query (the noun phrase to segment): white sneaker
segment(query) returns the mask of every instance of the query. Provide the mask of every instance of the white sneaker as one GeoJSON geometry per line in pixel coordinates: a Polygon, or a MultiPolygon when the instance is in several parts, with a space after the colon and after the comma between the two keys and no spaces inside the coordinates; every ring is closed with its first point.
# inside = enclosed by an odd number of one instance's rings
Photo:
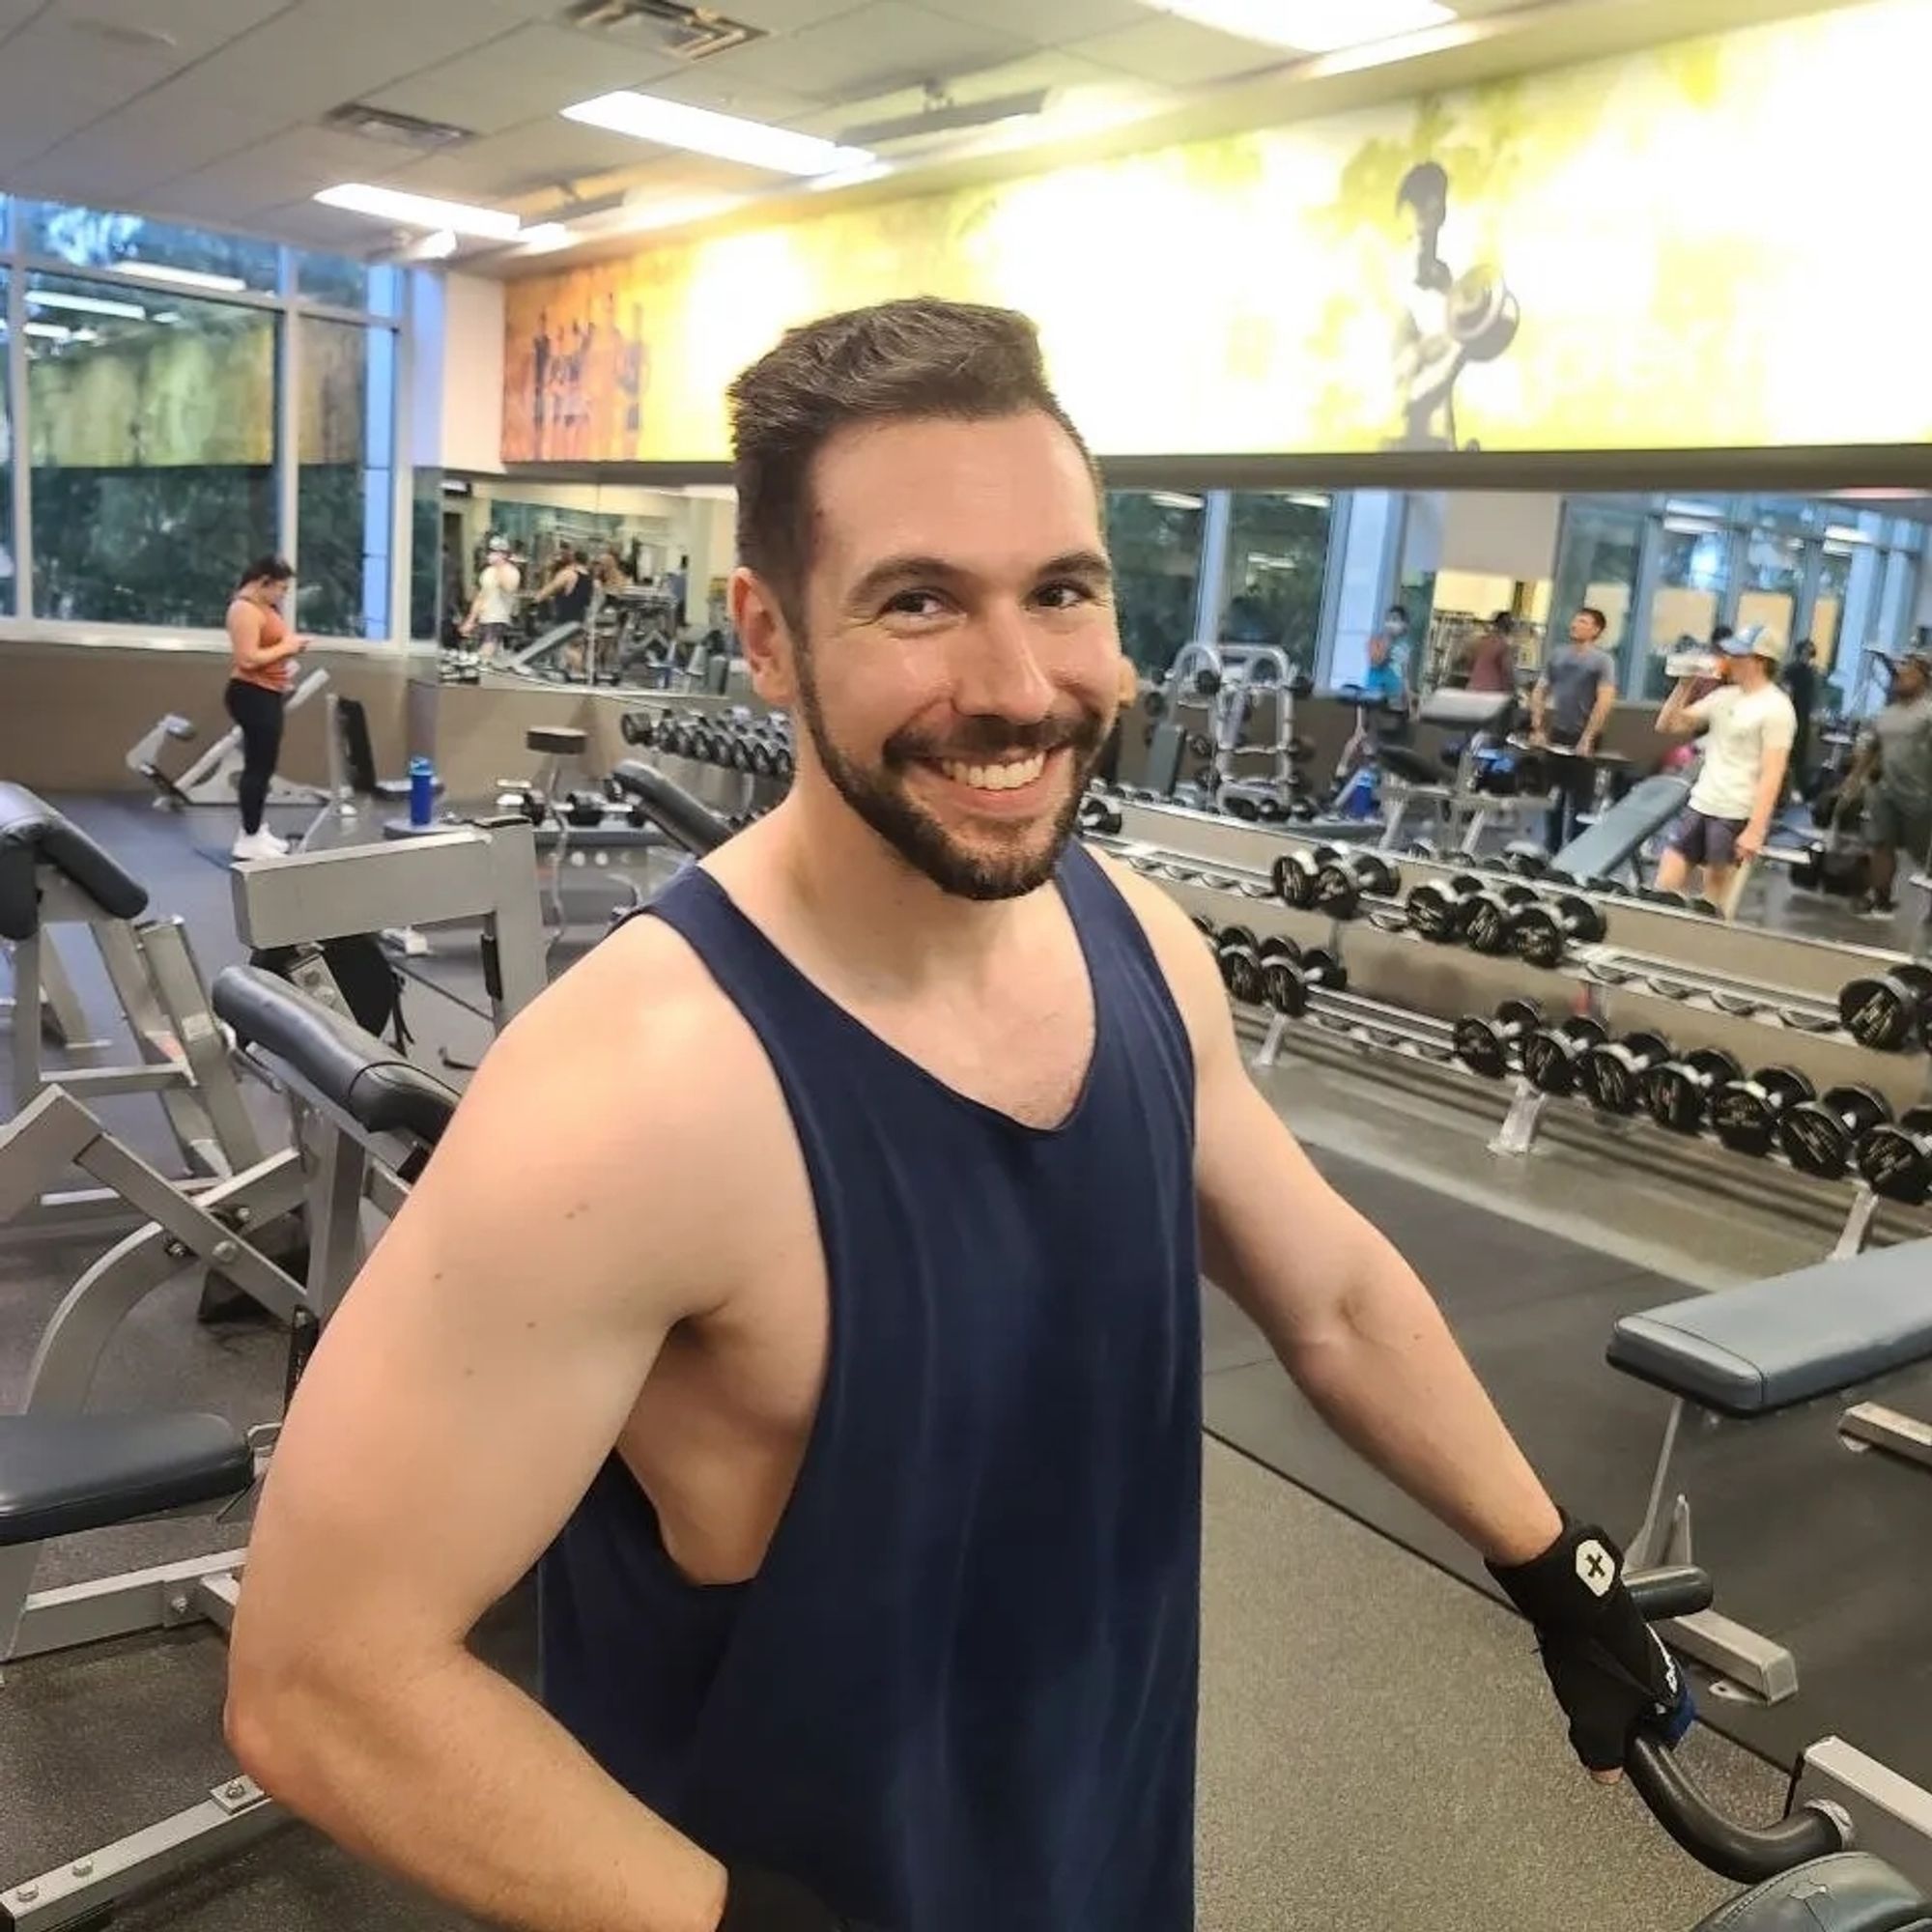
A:
{"type": "Polygon", "coordinates": [[[253,834],[242,833],[235,840],[231,848],[231,857],[236,861],[250,862],[280,856],[278,850],[269,841],[270,836],[263,832],[253,834]]]}
{"type": "Polygon", "coordinates": [[[268,856],[285,856],[291,849],[290,841],[282,838],[264,826],[258,836],[268,856]]]}

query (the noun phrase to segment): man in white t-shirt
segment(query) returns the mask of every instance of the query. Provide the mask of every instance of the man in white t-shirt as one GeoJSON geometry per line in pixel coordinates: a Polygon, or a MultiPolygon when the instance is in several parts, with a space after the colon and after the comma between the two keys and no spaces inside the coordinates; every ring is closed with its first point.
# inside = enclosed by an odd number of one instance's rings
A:
{"type": "Polygon", "coordinates": [[[477,591],[461,632],[466,638],[480,631],[480,656],[485,663],[492,660],[505,640],[515,616],[516,601],[522,582],[521,574],[512,559],[510,541],[500,536],[490,539],[486,564],[479,577],[477,591]]]}
{"type": "Polygon", "coordinates": [[[1660,864],[1656,883],[1661,890],[1683,892],[1693,869],[1703,868],[1702,894],[1725,909],[1738,866],[1752,862],[1763,847],[1780,799],[1797,728],[1795,708],[1776,679],[1782,653],[1778,639],[1762,630],[1725,640],[1719,662],[1722,683],[1698,701],[1689,701],[1695,679],[1681,679],[1660,711],[1656,729],[1666,735],[1708,734],[1702,769],[1660,864]]]}

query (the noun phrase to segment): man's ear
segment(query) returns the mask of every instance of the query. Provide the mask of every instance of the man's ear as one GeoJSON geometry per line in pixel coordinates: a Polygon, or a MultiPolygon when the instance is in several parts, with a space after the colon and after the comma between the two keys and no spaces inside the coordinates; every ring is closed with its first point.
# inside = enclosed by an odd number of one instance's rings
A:
{"type": "Polygon", "coordinates": [[[728,586],[728,609],[757,694],[769,704],[784,707],[796,701],[796,649],[790,627],[773,588],[748,567],[735,568],[728,586]]]}

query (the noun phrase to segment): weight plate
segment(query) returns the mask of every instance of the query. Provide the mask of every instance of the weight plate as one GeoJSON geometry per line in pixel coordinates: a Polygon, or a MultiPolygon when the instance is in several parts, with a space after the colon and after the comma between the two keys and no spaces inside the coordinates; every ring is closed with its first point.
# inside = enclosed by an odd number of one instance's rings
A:
{"type": "Polygon", "coordinates": [[[1316,874],[1312,904],[1341,920],[1352,919],[1359,908],[1360,887],[1351,867],[1344,863],[1331,863],[1321,867],[1316,874]]]}
{"type": "Polygon", "coordinates": [[[1257,803],[1245,794],[1233,794],[1225,799],[1222,808],[1227,814],[1239,820],[1250,822],[1258,822],[1260,814],[1257,803]]]}
{"type": "Polygon", "coordinates": [[[1347,974],[1338,956],[1327,949],[1317,948],[1304,951],[1299,961],[1301,969],[1314,984],[1332,990],[1341,990],[1347,986],[1347,974]]]}
{"type": "Polygon", "coordinates": [[[1765,1157],[1772,1148],[1776,1116],[1773,1104],[1755,1084],[1740,1084],[1720,1089],[1710,1106],[1711,1121],[1721,1143],[1730,1151],[1752,1157],[1765,1157]]]}
{"type": "Polygon", "coordinates": [[[1525,1075],[1536,1092],[1552,1096],[1565,1096],[1575,1091],[1577,1047],[1558,1035],[1546,1031],[1531,1035],[1522,1047],[1522,1065],[1525,1075]]]}
{"type": "Polygon", "coordinates": [[[1683,1063],[1667,1063],[1652,1068],[1643,1078],[1640,1091],[1647,1113],[1662,1126],[1678,1133],[1694,1134],[1703,1123],[1709,1090],[1695,1078],[1692,1069],[1683,1063]]]}
{"type": "Polygon", "coordinates": [[[1791,1067],[1775,1065],[1758,1070],[1752,1077],[1754,1084],[1763,1089],[1777,1108],[1812,1099],[1816,1090],[1808,1077],[1791,1067]]]}
{"type": "Polygon", "coordinates": [[[1528,963],[1541,968],[1553,969],[1561,962],[1566,934],[1554,909],[1547,904],[1524,908],[1518,916],[1512,936],[1512,943],[1517,955],[1528,963]]]}
{"type": "Polygon", "coordinates": [[[1257,954],[1264,964],[1273,960],[1281,960],[1291,963],[1298,963],[1302,957],[1301,948],[1294,940],[1285,935],[1271,934],[1262,939],[1257,954]]]}
{"type": "Polygon", "coordinates": [[[1621,1043],[1626,1051],[1635,1060],[1652,1065],[1667,1059],[1671,1051],[1669,1044],[1662,1036],[1646,1031],[1639,1031],[1627,1036],[1621,1043]]]}
{"type": "Polygon", "coordinates": [[[1218,928],[1212,920],[1202,914],[1194,914],[1193,923],[1197,929],[1212,944],[1218,940],[1218,928]]]}
{"type": "Polygon", "coordinates": [[[1923,1136],[1932,1136],[1932,1107],[1920,1107],[1909,1110],[1898,1122],[1899,1127],[1907,1133],[1923,1136]]]}
{"type": "Polygon", "coordinates": [[[1579,1069],[1579,1085],[1593,1106],[1606,1113],[1627,1116],[1635,1112],[1640,1099],[1640,1071],[1625,1047],[1607,1044],[1590,1048],[1583,1056],[1579,1069]]]}
{"type": "Polygon", "coordinates": [[[1269,961],[1264,969],[1264,982],[1267,1004],[1277,1012],[1291,1018],[1298,1018],[1307,1011],[1307,982],[1300,968],[1289,959],[1277,958],[1269,961]]]}
{"type": "Polygon", "coordinates": [[[1496,1009],[1496,1021],[1504,1027],[1514,1027],[1525,1034],[1541,1025],[1543,1016],[1540,1009],[1534,1002],[1523,999],[1510,999],[1501,1003],[1496,1009]]]}
{"type": "Polygon", "coordinates": [[[1839,997],[1840,1025],[1861,1045],[1877,1051],[1900,1051],[1908,1045],[1914,1023],[1916,1000],[1894,973],[1852,981],[1843,988],[1839,997]]]}
{"type": "Polygon", "coordinates": [[[1922,1002],[1932,998],[1932,968],[1916,962],[1908,962],[1891,968],[1891,977],[1905,983],[1922,1002]]]}
{"type": "Polygon", "coordinates": [[[1505,1045],[1495,1026],[1478,1017],[1470,1016],[1458,1020],[1452,1034],[1455,1055],[1471,1072],[1483,1078],[1496,1080],[1503,1078],[1508,1069],[1508,1059],[1505,1045]]]}
{"type": "Polygon", "coordinates": [[[1608,1031],[1603,1023],[1592,1016],[1578,1014],[1567,1017],[1561,1024],[1560,1032],[1564,1037],[1578,1047],[1585,1048],[1605,1043],[1608,1038],[1608,1031]]]}
{"type": "Polygon", "coordinates": [[[1882,1096],[1868,1087],[1847,1086],[1828,1090],[1819,1103],[1830,1113],[1844,1120],[1855,1137],[1861,1136],[1891,1118],[1891,1107],[1882,1096]]]}
{"type": "Polygon", "coordinates": [[[1854,1151],[1854,1138],[1844,1122],[1816,1102],[1804,1101],[1787,1109],[1777,1122],[1776,1139],[1793,1165],[1802,1172],[1826,1179],[1838,1179],[1846,1174],[1854,1151]]]}
{"type": "Polygon", "coordinates": [[[1514,921],[1514,909],[1505,904],[1498,894],[1492,891],[1478,895],[1470,904],[1463,923],[1463,936],[1472,949],[1481,953],[1494,955],[1509,950],[1514,921]]]}
{"type": "Polygon", "coordinates": [[[1857,1161],[1861,1178],[1883,1198],[1916,1206],[1923,1204],[1932,1194],[1932,1141],[1905,1130],[1903,1126],[1881,1124],[1864,1137],[1858,1147],[1857,1161]]]}
{"type": "Polygon", "coordinates": [[[1734,1056],[1722,1048],[1705,1047],[1695,1050],[1685,1057],[1683,1064],[1703,1078],[1710,1089],[1740,1080],[1744,1071],[1734,1056]]]}

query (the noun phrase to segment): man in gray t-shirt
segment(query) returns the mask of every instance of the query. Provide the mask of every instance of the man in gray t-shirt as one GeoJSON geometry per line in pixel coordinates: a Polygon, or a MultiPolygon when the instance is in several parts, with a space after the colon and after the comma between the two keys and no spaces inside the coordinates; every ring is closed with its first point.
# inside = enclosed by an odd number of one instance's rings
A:
{"type": "Polygon", "coordinates": [[[1863,910],[1885,917],[1893,910],[1892,886],[1900,851],[1916,866],[1932,866],[1932,657],[1913,652],[1895,666],[1889,701],[1861,735],[1846,789],[1856,789],[1875,770],[1876,775],[1866,793],[1866,823],[1871,843],[1869,891],[1861,904],[1863,910]]]}
{"type": "Polygon", "coordinates": [[[1591,762],[1603,727],[1617,700],[1614,658],[1600,645],[1608,624],[1604,612],[1592,607],[1580,608],[1571,621],[1568,645],[1550,655],[1531,694],[1532,743],[1575,751],[1578,756],[1552,758],[1553,793],[1548,838],[1553,853],[1569,841],[1577,814],[1590,807],[1596,770],[1591,762]]]}

